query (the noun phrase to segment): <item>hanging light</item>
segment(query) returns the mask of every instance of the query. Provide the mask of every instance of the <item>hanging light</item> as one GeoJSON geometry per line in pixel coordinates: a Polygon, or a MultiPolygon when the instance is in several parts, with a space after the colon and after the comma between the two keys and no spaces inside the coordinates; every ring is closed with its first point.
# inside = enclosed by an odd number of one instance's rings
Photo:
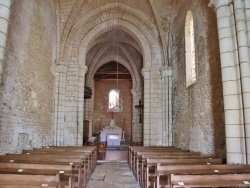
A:
{"type": "MultiPolygon", "coordinates": [[[[113,100],[109,105],[111,111],[116,112],[121,112],[123,109],[122,99],[120,95],[119,82],[119,60],[118,43],[118,37],[119,33],[117,28],[116,33],[116,89],[112,90],[113,92],[109,93],[114,96],[112,96],[113,100]]],[[[119,25],[119,1],[118,1],[117,18],[117,25],[119,25]]],[[[117,27],[118,29],[118,26],[117,27]]]]}

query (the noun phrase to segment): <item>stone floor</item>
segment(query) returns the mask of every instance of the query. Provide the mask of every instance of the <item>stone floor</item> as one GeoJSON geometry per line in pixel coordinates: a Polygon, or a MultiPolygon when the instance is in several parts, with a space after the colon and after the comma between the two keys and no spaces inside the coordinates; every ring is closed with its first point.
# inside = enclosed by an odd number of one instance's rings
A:
{"type": "Polygon", "coordinates": [[[128,166],[127,159],[128,155],[128,151],[126,150],[108,150],[106,154],[106,158],[103,160],[98,161],[96,168],[87,186],[87,188],[139,188],[139,186],[136,181],[133,175],[128,166]]]}
{"type": "Polygon", "coordinates": [[[139,188],[139,186],[136,181],[132,173],[129,169],[127,162],[98,162],[95,170],[87,186],[89,188],[139,188]]]}
{"type": "Polygon", "coordinates": [[[105,160],[108,161],[120,161],[124,162],[126,161],[127,163],[128,157],[128,150],[107,150],[106,152],[106,156],[105,160]]]}

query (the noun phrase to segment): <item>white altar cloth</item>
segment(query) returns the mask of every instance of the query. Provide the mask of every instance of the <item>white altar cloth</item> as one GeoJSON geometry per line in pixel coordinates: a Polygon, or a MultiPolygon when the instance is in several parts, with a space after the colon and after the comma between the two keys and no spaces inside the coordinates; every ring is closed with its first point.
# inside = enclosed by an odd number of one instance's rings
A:
{"type": "Polygon", "coordinates": [[[107,145],[120,146],[122,131],[122,129],[115,124],[114,119],[111,119],[111,121],[109,125],[104,128],[103,129],[101,132],[100,136],[101,142],[106,142],[107,140],[107,145]]]}
{"type": "Polygon", "coordinates": [[[121,135],[113,134],[108,134],[107,137],[107,145],[110,146],[120,146],[121,139],[121,135]]]}

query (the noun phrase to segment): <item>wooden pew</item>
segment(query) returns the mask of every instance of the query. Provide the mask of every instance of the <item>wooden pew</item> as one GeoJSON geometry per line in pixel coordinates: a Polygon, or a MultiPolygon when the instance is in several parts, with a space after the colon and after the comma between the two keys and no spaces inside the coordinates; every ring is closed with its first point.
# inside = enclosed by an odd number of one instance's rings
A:
{"type": "Polygon", "coordinates": [[[91,156],[89,152],[73,152],[65,150],[47,150],[41,149],[43,150],[31,150],[23,152],[25,154],[34,155],[32,156],[40,155],[38,156],[44,155],[54,157],[54,156],[61,157],[71,157],[75,158],[76,157],[82,159],[83,166],[82,167],[82,172],[84,177],[86,177],[84,181],[85,183],[89,179],[93,171],[93,162],[91,156]]]}
{"type": "MultiPolygon", "coordinates": [[[[162,150],[159,150],[155,151],[144,151],[146,152],[139,151],[134,154],[134,158],[135,158],[133,163],[135,163],[132,169],[135,176],[137,180],[138,180],[141,173],[138,172],[140,172],[141,166],[143,162],[147,157],[142,157],[143,155],[146,156],[150,155],[150,156],[154,155],[151,158],[155,158],[155,156],[165,156],[161,158],[170,158],[170,156],[174,156],[171,158],[178,158],[178,156],[184,156],[195,155],[200,156],[200,153],[198,152],[188,152],[184,150],[185,151],[180,150],[174,151],[175,150],[169,151],[162,150]]],[[[148,157],[149,158],[151,157],[148,157]]]]}
{"type": "Polygon", "coordinates": [[[192,152],[192,153],[188,150],[181,150],[180,148],[168,147],[151,147],[153,146],[141,147],[135,146],[129,148],[129,164],[130,168],[135,176],[135,177],[140,184],[141,182],[140,171],[140,166],[142,161],[141,157],[144,153],[147,154],[151,154],[155,156],[158,155],[176,155],[176,154],[180,153],[189,153],[186,155],[200,155],[200,152],[192,152]],[[173,153],[177,153],[175,154],[173,153]]]}
{"type": "Polygon", "coordinates": [[[156,178],[157,176],[156,171],[156,167],[158,163],[165,165],[183,165],[190,164],[188,165],[199,164],[208,164],[206,165],[215,164],[222,164],[222,159],[216,159],[212,158],[206,159],[207,158],[189,159],[148,159],[148,158],[144,161],[143,161],[141,174],[142,172],[142,178],[141,182],[143,183],[144,187],[148,188],[150,186],[150,182],[154,182],[155,181],[150,181],[150,178],[156,178]]]}
{"type": "Polygon", "coordinates": [[[198,152],[190,152],[179,150],[176,151],[148,151],[142,152],[140,151],[136,153],[135,154],[134,159],[135,157],[133,164],[134,162],[134,167],[132,169],[135,176],[137,176],[141,165],[143,161],[147,158],[158,158],[157,156],[164,156],[159,158],[170,158],[171,158],[172,155],[172,158],[179,158],[182,156],[200,156],[200,153],[198,152]],[[143,156],[145,157],[142,157],[143,156]]]}
{"type": "Polygon", "coordinates": [[[39,164],[44,164],[55,165],[53,164],[60,165],[72,165],[74,168],[74,176],[77,177],[78,177],[78,187],[81,187],[86,184],[85,179],[83,176],[82,172],[83,160],[82,160],[78,158],[69,157],[47,156],[43,155],[39,156],[31,155],[25,155],[11,154],[13,155],[0,156],[0,162],[19,163],[39,164]]]}
{"type": "MultiPolygon", "coordinates": [[[[142,155],[143,154],[148,154],[161,155],[165,154],[166,155],[171,155],[171,153],[190,153],[191,156],[191,152],[187,150],[178,150],[180,149],[175,150],[174,148],[167,149],[169,148],[159,148],[157,149],[153,148],[155,149],[141,150],[135,150],[132,155],[132,161],[131,165],[132,164],[131,168],[134,174],[136,173],[136,169],[137,165],[136,165],[138,161],[142,155]]],[[[198,152],[192,152],[192,154],[195,154],[200,155],[200,153],[198,152]]]]}
{"type": "Polygon", "coordinates": [[[211,175],[177,175],[171,174],[171,188],[184,188],[207,187],[249,187],[250,185],[250,174],[227,174],[221,175],[223,174],[211,175]]]}
{"type": "Polygon", "coordinates": [[[134,152],[138,151],[151,150],[149,149],[153,150],[166,149],[171,150],[171,149],[175,150],[179,150],[177,149],[181,150],[180,148],[168,147],[163,147],[147,146],[129,146],[129,152],[128,156],[130,157],[128,157],[129,161],[128,159],[129,167],[133,166],[132,165],[132,161],[134,153],[134,152]]]}
{"type": "Polygon", "coordinates": [[[156,188],[163,188],[170,187],[171,185],[171,174],[186,175],[210,175],[223,174],[244,173],[250,173],[250,165],[235,165],[231,164],[213,165],[175,165],[177,166],[169,165],[162,165],[158,162],[156,172],[157,176],[156,181],[156,188]],[[163,180],[160,184],[160,179],[163,180]]]}
{"type": "Polygon", "coordinates": [[[86,171],[87,175],[85,179],[85,186],[86,186],[88,179],[89,181],[90,176],[93,172],[96,166],[97,158],[97,147],[95,146],[46,146],[48,147],[44,147],[41,149],[33,149],[34,153],[38,152],[41,153],[41,152],[48,153],[50,152],[55,153],[61,154],[62,153],[83,153],[90,152],[91,154],[91,159],[90,164],[88,163],[89,168],[86,171]]]}
{"type": "Polygon", "coordinates": [[[96,165],[97,159],[97,147],[95,146],[46,146],[48,147],[43,147],[43,149],[51,151],[52,150],[61,151],[59,150],[63,151],[76,152],[80,152],[91,151],[92,155],[91,155],[93,163],[93,167],[92,171],[94,171],[96,165]]]}
{"type": "Polygon", "coordinates": [[[129,167],[131,170],[133,165],[134,154],[138,151],[144,151],[148,150],[149,152],[149,150],[153,151],[158,150],[181,150],[180,148],[168,147],[163,147],[147,146],[129,146],[129,152],[128,157],[129,155],[128,159],[129,167]]]}
{"type": "Polygon", "coordinates": [[[75,178],[73,175],[73,170],[72,165],[57,165],[37,164],[17,163],[0,163],[0,174],[8,174],[37,175],[53,175],[60,174],[60,178],[61,182],[60,183],[61,187],[68,188],[74,188],[75,184],[75,178]]]}
{"type": "Polygon", "coordinates": [[[194,155],[187,153],[181,153],[183,154],[179,154],[173,155],[174,154],[168,155],[144,155],[143,153],[142,157],[142,161],[140,165],[138,166],[138,170],[139,178],[138,176],[139,184],[142,184],[143,178],[142,174],[145,173],[145,161],[147,158],[150,159],[199,159],[203,158],[205,159],[209,159],[214,157],[214,155],[194,155]],[[144,164],[144,166],[141,165],[144,164]]]}
{"type": "Polygon", "coordinates": [[[22,188],[39,188],[43,187],[52,188],[60,188],[60,181],[59,176],[58,174],[53,176],[37,175],[28,175],[4,174],[0,174],[0,187],[22,188]]]}
{"type": "MultiPolygon", "coordinates": [[[[55,153],[59,154],[70,153],[78,153],[76,154],[90,152],[91,154],[91,158],[90,165],[88,162],[88,166],[91,168],[86,169],[86,175],[85,184],[86,186],[88,179],[89,181],[90,176],[93,172],[95,168],[97,160],[97,150],[96,146],[60,146],[56,147],[52,146],[47,146],[49,147],[44,147],[41,149],[36,149],[32,150],[32,153],[55,153]]],[[[27,152],[26,150],[25,152],[27,152]]]]}

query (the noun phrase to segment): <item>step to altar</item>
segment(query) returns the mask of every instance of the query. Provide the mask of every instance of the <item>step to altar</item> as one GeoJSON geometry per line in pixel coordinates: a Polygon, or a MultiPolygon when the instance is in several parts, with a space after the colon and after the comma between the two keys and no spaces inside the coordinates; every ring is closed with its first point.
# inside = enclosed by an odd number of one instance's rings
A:
{"type": "Polygon", "coordinates": [[[111,144],[111,146],[109,145],[107,146],[107,150],[128,150],[129,146],[129,142],[127,141],[121,141],[121,142],[119,146],[114,146],[116,145],[112,146],[111,144]]]}

